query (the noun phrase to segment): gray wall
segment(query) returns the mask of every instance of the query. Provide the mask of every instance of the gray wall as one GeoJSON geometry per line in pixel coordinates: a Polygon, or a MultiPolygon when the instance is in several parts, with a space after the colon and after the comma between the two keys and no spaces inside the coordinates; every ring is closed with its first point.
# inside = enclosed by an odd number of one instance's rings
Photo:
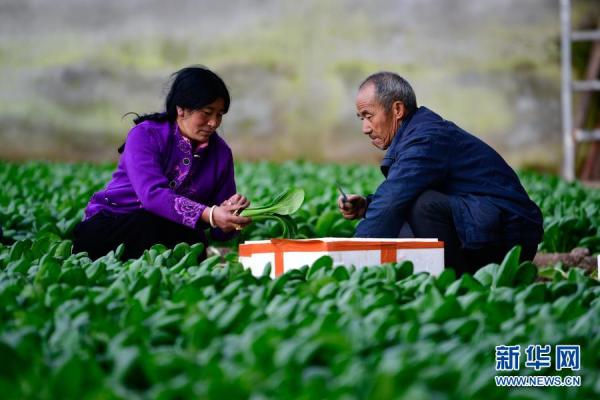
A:
{"type": "Polygon", "coordinates": [[[364,76],[379,70],[394,70],[412,82],[420,105],[426,105],[492,144],[515,166],[526,164],[557,165],[560,159],[559,68],[558,41],[558,0],[459,0],[291,1],[261,0],[236,1],[76,0],[0,0],[0,157],[6,159],[36,158],[103,161],[116,159],[115,149],[131,125],[131,118],[120,119],[126,111],[148,112],[160,110],[168,75],[183,66],[196,63],[207,65],[222,75],[232,91],[233,104],[221,130],[239,159],[277,159],[298,158],[339,161],[377,161],[381,155],[361,134],[354,108],[355,88],[364,76]]]}

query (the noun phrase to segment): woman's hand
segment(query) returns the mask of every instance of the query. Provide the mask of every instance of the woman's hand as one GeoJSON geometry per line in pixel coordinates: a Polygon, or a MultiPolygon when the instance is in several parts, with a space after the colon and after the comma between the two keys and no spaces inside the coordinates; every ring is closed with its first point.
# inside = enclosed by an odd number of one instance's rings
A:
{"type": "Polygon", "coordinates": [[[236,193],[228,199],[222,202],[220,206],[228,206],[233,207],[233,213],[237,215],[246,208],[250,205],[250,201],[244,196],[236,193]]]}
{"type": "Polygon", "coordinates": [[[340,211],[345,219],[354,219],[363,218],[366,212],[367,204],[366,198],[362,196],[354,194],[349,194],[345,202],[342,196],[338,196],[338,206],[340,211]]]}
{"type": "MultiPolygon", "coordinates": [[[[222,202],[219,206],[215,206],[212,212],[212,220],[213,224],[224,232],[228,233],[234,230],[240,230],[247,226],[252,222],[251,218],[242,217],[238,214],[250,205],[250,201],[244,196],[239,194],[235,194],[228,199],[222,202]]],[[[210,224],[210,207],[205,209],[202,215],[202,219],[206,222],[210,224]]]]}
{"type": "MultiPolygon", "coordinates": [[[[213,220],[214,224],[224,232],[228,233],[234,230],[240,230],[247,226],[252,222],[251,218],[239,216],[235,213],[239,211],[240,209],[238,205],[225,205],[223,206],[215,207],[213,211],[213,220]]],[[[211,209],[206,209],[209,211],[211,209]]]]}
{"type": "MultiPolygon", "coordinates": [[[[241,230],[252,222],[251,218],[243,217],[234,214],[238,206],[225,205],[227,206],[215,206],[212,212],[212,221],[215,226],[223,231],[223,232],[228,233],[234,230],[241,230]]],[[[211,207],[207,207],[203,213],[202,218],[205,222],[210,224],[210,213],[211,207]]]]}

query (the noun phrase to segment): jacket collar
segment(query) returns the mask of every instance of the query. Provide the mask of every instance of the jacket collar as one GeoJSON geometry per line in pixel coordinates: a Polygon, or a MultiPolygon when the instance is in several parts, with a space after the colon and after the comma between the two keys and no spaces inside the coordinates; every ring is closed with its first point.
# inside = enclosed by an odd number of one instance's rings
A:
{"type": "Polygon", "coordinates": [[[405,135],[409,125],[413,118],[423,107],[419,107],[417,110],[411,113],[402,121],[400,126],[396,132],[389,147],[388,148],[380,166],[382,172],[386,178],[390,167],[396,159],[396,154],[395,149],[399,143],[405,135]]]}
{"type": "Polygon", "coordinates": [[[218,136],[217,132],[214,132],[209,138],[207,145],[200,147],[194,147],[191,140],[183,135],[180,130],[176,122],[174,124],[174,130],[173,130],[177,145],[180,151],[185,155],[200,154],[206,152],[216,138],[215,135],[218,136]]]}

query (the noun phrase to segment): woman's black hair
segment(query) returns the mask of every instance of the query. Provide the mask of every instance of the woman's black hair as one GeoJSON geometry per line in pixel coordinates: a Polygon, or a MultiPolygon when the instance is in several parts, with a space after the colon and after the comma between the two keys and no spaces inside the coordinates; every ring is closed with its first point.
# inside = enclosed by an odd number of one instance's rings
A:
{"type": "MultiPolygon", "coordinates": [[[[216,74],[205,67],[201,66],[191,66],[182,69],[171,75],[172,82],[168,93],[165,100],[165,110],[164,112],[139,115],[135,113],[126,113],[137,115],[133,121],[136,125],[147,120],[160,122],[165,121],[175,122],[177,116],[177,106],[190,110],[197,110],[202,108],[218,99],[223,99],[224,103],[224,113],[228,111],[230,104],[230,97],[229,92],[223,80],[216,74]]],[[[124,144],[118,150],[121,154],[124,149],[124,144]]]]}

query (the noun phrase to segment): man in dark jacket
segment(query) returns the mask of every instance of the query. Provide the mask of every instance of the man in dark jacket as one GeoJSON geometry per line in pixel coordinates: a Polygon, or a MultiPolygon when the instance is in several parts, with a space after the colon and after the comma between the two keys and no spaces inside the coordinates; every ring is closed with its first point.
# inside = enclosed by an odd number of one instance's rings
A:
{"type": "Polygon", "coordinates": [[[529,199],[516,174],[496,151],[479,139],[424,107],[417,107],[416,97],[410,84],[396,73],[380,72],[368,77],[360,86],[356,100],[357,114],[362,122],[362,130],[377,148],[387,151],[381,165],[385,180],[371,196],[349,195],[346,202],[340,197],[337,204],[346,219],[364,218],[357,226],[355,237],[391,238],[406,237],[437,238],[445,242],[445,264],[460,273],[474,272],[480,267],[493,262],[501,262],[507,251],[517,244],[522,246],[521,260],[532,260],[543,235],[542,214],[537,205],[529,199]]]}

